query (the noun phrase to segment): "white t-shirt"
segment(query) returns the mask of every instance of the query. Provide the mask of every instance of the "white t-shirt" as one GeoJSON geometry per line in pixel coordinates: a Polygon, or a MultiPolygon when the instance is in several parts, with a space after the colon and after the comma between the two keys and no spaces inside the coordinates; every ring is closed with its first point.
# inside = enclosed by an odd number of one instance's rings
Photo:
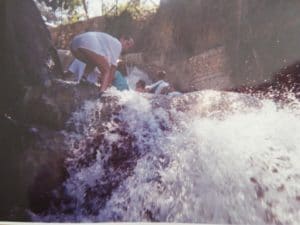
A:
{"type": "Polygon", "coordinates": [[[168,83],[163,80],[160,80],[150,85],[146,86],[146,88],[151,90],[152,89],[154,88],[155,89],[154,92],[156,94],[160,94],[163,88],[168,87],[169,85],[169,83],[168,83]]]}
{"type": "Polygon", "coordinates": [[[117,66],[117,61],[119,58],[121,53],[122,47],[122,46],[119,40],[112,36],[106,33],[100,32],[85,32],[87,33],[80,34],[74,37],[71,44],[71,48],[72,50],[76,50],[79,48],[84,48],[96,53],[97,54],[106,57],[106,58],[111,65],[117,66]]]}

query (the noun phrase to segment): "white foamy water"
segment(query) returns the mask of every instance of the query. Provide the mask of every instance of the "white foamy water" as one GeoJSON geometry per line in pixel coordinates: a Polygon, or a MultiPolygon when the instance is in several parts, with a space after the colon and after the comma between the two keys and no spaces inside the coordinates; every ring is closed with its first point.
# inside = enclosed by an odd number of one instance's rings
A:
{"type": "MultiPolygon", "coordinates": [[[[250,224],[300,224],[300,121],[298,103],[294,103],[293,107],[278,107],[273,101],[262,101],[259,105],[246,107],[239,102],[246,102],[237,94],[223,96],[220,92],[208,91],[201,92],[202,104],[183,105],[182,108],[189,108],[189,112],[180,112],[175,108],[152,106],[152,96],[128,92],[120,93],[114,91],[110,94],[120,97],[119,104],[125,106],[120,112],[119,118],[127,122],[126,130],[136,138],[135,142],[141,153],[136,159],[136,164],[128,176],[124,176],[101,207],[91,214],[81,208],[85,204],[98,205],[100,198],[96,195],[90,199],[85,198],[88,187],[95,187],[97,183],[105,182],[103,173],[106,154],[98,152],[95,161],[87,167],[80,167],[75,159],[70,158],[69,165],[70,178],[64,183],[67,193],[74,198],[77,205],[73,214],[67,215],[55,210],[45,217],[39,217],[38,220],[55,221],[142,221],[250,224]],[[225,107],[215,106],[220,99],[224,100],[225,107]]],[[[94,135],[96,122],[90,119],[101,106],[100,102],[86,103],[85,110],[75,113],[74,120],[83,127],[69,135],[70,143],[84,139],[94,135]]],[[[104,137],[111,143],[117,142],[120,136],[107,132],[104,137]]],[[[78,148],[69,147],[74,156],[79,154],[78,148]]],[[[110,121],[106,126],[111,130],[117,125],[110,121]]]]}

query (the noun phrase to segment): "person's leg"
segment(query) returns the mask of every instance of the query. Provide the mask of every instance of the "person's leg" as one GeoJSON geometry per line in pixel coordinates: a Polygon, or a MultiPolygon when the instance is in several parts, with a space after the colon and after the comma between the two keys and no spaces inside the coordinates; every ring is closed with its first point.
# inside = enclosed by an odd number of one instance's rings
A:
{"type": "MultiPolygon", "coordinates": [[[[110,78],[110,68],[109,64],[107,60],[104,56],[99,55],[89,50],[81,48],[77,49],[80,51],[80,55],[87,64],[88,65],[94,65],[94,68],[96,65],[99,70],[100,70],[101,74],[100,81],[101,79],[101,86],[100,90],[102,91],[106,90],[109,84],[110,78]]],[[[91,68],[87,66],[85,69],[85,71],[90,69],[91,68]]]]}
{"type": "MultiPolygon", "coordinates": [[[[80,80],[84,80],[87,79],[89,73],[90,73],[94,70],[95,66],[96,65],[94,65],[90,62],[88,58],[82,49],[78,49],[74,50],[71,50],[72,53],[74,57],[78,60],[80,60],[80,61],[85,63],[86,64],[84,68],[83,74],[80,79],[80,80]]],[[[80,75],[79,76],[80,78],[80,75]]]]}
{"type": "Polygon", "coordinates": [[[95,66],[92,64],[91,63],[87,63],[84,70],[83,74],[82,79],[87,79],[88,75],[95,69],[95,66]]]}
{"type": "Polygon", "coordinates": [[[87,64],[88,62],[87,58],[85,57],[81,50],[83,50],[79,48],[75,50],[73,49],[71,49],[71,51],[74,57],[79,60],[87,64]]]}

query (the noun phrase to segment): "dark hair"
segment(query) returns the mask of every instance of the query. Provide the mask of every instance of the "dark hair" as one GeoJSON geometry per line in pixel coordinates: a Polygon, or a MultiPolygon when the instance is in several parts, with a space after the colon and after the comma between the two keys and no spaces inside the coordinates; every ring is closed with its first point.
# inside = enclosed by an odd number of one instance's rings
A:
{"type": "Polygon", "coordinates": [[[138,87],[138,86],[142,88],[145,88],[146,84],[144,80],[140,80],[136,83],[136,87],[138,87]]]}
{"type": "Polygon", "coordinates": [[[160,78],[164,78],[166,75],[166,73],[163,69],[161,72],[160,70],[157,74],[158,77],[160,78]]]}

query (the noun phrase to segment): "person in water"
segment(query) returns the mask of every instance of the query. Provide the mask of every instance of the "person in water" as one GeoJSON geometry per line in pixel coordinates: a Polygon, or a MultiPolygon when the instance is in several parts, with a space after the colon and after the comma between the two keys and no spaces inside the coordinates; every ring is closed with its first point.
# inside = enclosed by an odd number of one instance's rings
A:
{"type": "Polygon", "coordinates": [[[119,40],[116,38],[106,33],[100,32],[87,32],[75,36],[71,42],[71,51],[74,57],[86,64],[82,78],[83,80],[87,78],[87,75],[93,71],[96,66],[101,73],[101,81],[100,92],[104,92],[111,84],[116,70],[117,65],[117,61],[120,57],[121,53],[128,50],[134,46],[134,41],[131,37],[127,36],[121,36],[119,40]]]}
{"type": "Polygon", "coordinates": [[[150,93],[161,94],[161,91],[165,88],[170,86],[168,82],[164,81],[166,74],[166,72],[164,71],[159,71],[157,74],[156,82],[150,85],[146,86],[146,88],[150,93]]]}
{"type": "Polygon", "coordinates": [[[135,90],[138,92],[148,92],[146,88],[146,84],[144,80],[141,80],[137,81],[135,90]]]}
{"type": "Polygon", "coordinates": [[[154,83],[150,85],[146,86],[146,90],[151,93],[158,94],[162,94],[166,95],[173,96],[181,95],[181,93],[175,90],[175,88],[170,84],[164,80],[166,76],[166,72],[164,71],[160,71],[157,73],[156,80],[158,80],[154,83]]]}

